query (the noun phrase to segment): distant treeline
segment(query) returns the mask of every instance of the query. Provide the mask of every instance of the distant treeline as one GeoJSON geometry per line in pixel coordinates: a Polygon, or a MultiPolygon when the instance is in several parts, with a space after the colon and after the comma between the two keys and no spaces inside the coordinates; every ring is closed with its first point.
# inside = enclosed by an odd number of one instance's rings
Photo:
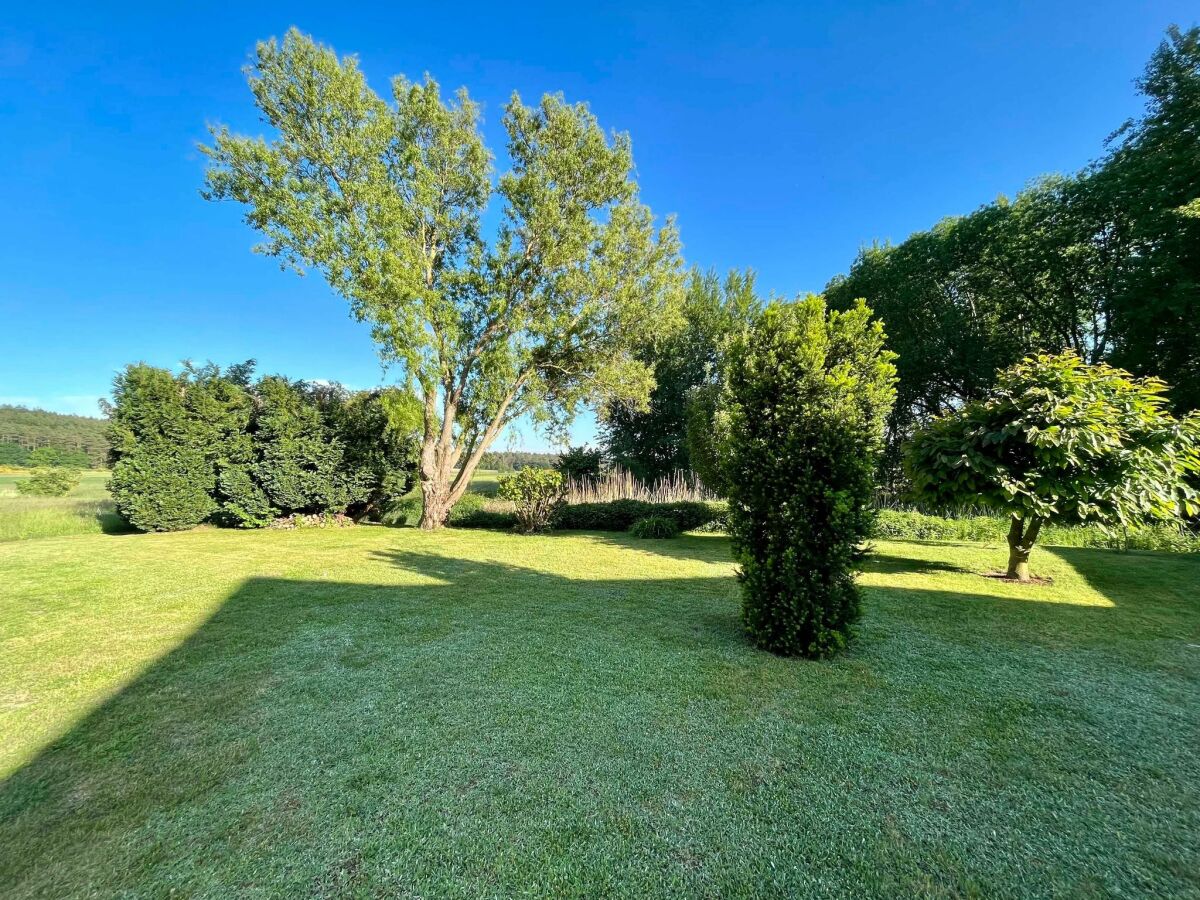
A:
{"type": "Polygon", "coordinates": [[[538,468],[552,468],[561,454],[555,453],[520,451],[489,451],[482,456],[480,467],[486,469],[492,469],[502,472],[511,472],[525,467],[538,468]]]}
{"type": "Polygon", "coordinates": [[[0,405],[0,465],[28,465],[30,453],[41,448],[51,448],[60,451],[59,455],[75,465],[104,466],[110,446],[105,431],[109,422],[105,419],[74,415],[68,415],[11,405],[0,405]]]}

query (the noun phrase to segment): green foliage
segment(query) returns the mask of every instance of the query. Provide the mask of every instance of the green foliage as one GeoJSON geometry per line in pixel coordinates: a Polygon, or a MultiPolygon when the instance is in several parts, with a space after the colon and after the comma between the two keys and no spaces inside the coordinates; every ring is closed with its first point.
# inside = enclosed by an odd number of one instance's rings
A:
{"type": "Polygon", "coordinates": [[[339,387],[295,382],[274,375],[249,384],[253,360],[222,373],[215,366],[188,367],[179,375],[145,366],[131,366],[118,378],[113,409],[114,501],[130,522],[143,530],[174,530],[209,520],[242,527],[262,527],[290,514],[377,514],[384,498],[407,490],[415,458],[415,434],[412,420],[388,391],[348,393],[339,387]]]}
{"type": "Polygon", "coordinates": [[[705,487],[721,496],[728,496],[730,490],[724,474],[725,447],[728,439],[727,418],[720,409],[719,403],[722,387],[719,383],[697,385],[688,395],[685,412],[686,426],[686,440],[690,465],[705,487]]]}
{"type": "Polygon", "coordinates": [[[189,447],[179,447],[172,451],[162,442],[156,441],[122,457],[114,467],[108,486],[120,515],[133,526],[144,531],[173,531],[191,528],[207,520],[219,508],[212,498],[212,465],[200,449],[189,447]]]}
{"type": "MultiPolygon", "coordinates": [[[[1161,522],[1144,525],[1130,530],[1114,531],[1086,525],[1048,525],[1041,530],[1039,539],[1042,544],[1052,546],[1191,553],[1200,553],[1200,534],[1177,523],[1161,522]]],[[[877,512],[874,535],[881,539],[992,542],[1005,541],[1010,523],[1000,516],[988,515],[972,515],[948,517],[931,515],[908,509],[883,509],[877,512]]]]}
{"type": "Polygon", "coordinates": [[[972,502],[1011,516],[1009,575],[1028,578],[1027,558],[1043,524],[1097,524],[1101,529],[1123,528],[1197,512],[1196,494],[1187,481],[1200,473],[1200,414],[1177,420],[1165,411],[1165,385],[1157,379],[1137,379],[1105,364],[1087,365],[1070,351],[1056,355],[1039,354],[1001,372],[992,395],[934,421],[914,438],[909,448],[908,465],[916,497],[943,508],[972,502]]]}
{"type": "Polygon", "coordinates": [[[884,349],[885,332],[862,301],[848,311],[827,313],[823,298],[813,296],[791,304],[771,303],[747,335],[733,344],[723,405],[730,425],[725,477],[730,488],[729,530],[741,577],[744,624],[755,645],[779,654],[826,658],[846,646],[859,613],[859,593],[853,577],[862,544],[871,532],[875,468],[882,443],[884,423],[895,395],[893,355],[884,349]]]}
{"type": "Polygon", "coordinates": [[[1178,412],[1200,407],[1200,256],[1200,218],[1194,214],[1200,193],[1200,30],[1171,28],[1138,84],[1148,103],[1143,116],[1119,129],[1108,154],[1079,174],[1041,178],[1011,200],[1002,198],[967,215],[947,219],[897,245],[863,248],[847,275],[832,280],[825,293],[833,308],[847,308],[864,296],[888,325],[889,347],[898,353],[898,400],[892,414],[883,470],[888,485],[898,492],[902,487],[902,445],[916,429],[948,409],[986,397],[995,382],[995,373],[1033,352],[1073,349],[1088,363],[1107,361],[1173,383],[1171,403],[1178,412]]]}
{"type": "Polygon", "coordinates": [[[730,271],[723,282],[711,271],[703,273],[693,268],[688,280],[682,308],[683,327],[661,332],[648,331],[637,355],[654,370],[655,384],[645,408],[616,401],[603,408],[602,433],[607,454],[614,464],[630,472],[641,481],[652,482],[672,473],[696,468],[690,453],[689,398],[694,391],[719,382],[724,358],[724,349],[729,337],[743,328],[759,307],[752,272],[730,271]]]}
{"type": "MultiPolygon", "coordinates": [[[[671,519],[680,531],[724,531],[727,507],[724,503],[681,502],[657,503],[624,499],[608,502],[569,504],[561,507],[551,522],[555,530],[627,531],[639,520],[650,517],[663,517],[671,519]]],[[[488,496],[471,492],[465,495],[450,514],[448,524],[456,527],[505,529],[516,528],[518,524],[515,506],[511,501],[497,502],[488,496]]],[[[386,523],[416,525],[419,519],[420,497],[412,495],[392,504],[383,518],[386,523]]]]}
{"type": "Polygon", "coordinates": [[[257,468],[244,461],[228,463],[222,467],[218,482],[222,523],[237,527],[254,528],[265,527],[274,521],[277,511],[266,491],[256,479],[257,468]]]}
{"type": "Polygon", "coordinates": [[[493,498],[481,493],[468,492],[450,513],[447,523],[453,527],[465,528],[514,529],[520,525],[514,505],[508,502],[498,502],[493,498]]]}
{"type": "Polygon", "coordinates": [[[107,422],[100,418],[62,414],[16,406],[0,404],[0,464],[13,465],[43,465],[47,463],[29,463],[20,453],[8,448],[14,447],[26,454],[43,447],[52,448],[67,456],[63,464],[85,469],[102,467],[105,463],[108,451],[108,442],[105,433],[107,422]]]}
{"type": "Polygon", "coordinates": [[[227,398],[215,372],[188,367],[178,375],[142,364],[129,365],[114,381],[110,429],[112,478],[109,485],[118,512],[135,527],[148,531],[168,531],[194,527],[216,512],[217,463],[224,449],[227,434],[238,429],[227,427],[225,414],[243,398],[227,398]]]}
{"type": "Polygon", "coordinates": [[[565,503],[563,478],[560,472],[550,469],[534,469],[530,468],[501,478],[497,494],[499,498],[514,502],[518,528],[525,533],[536,533],[548,530],[552,525],[555,515],[565,503]]]}
{"type": "Polygon", "coordinates": [[[590,449],[586,446],[570,447],[564,451],[554,465],[555,469],[562,475],[564,480],[572,479],[579,480],[598,478],[601,472],[602,454],[599,448],[590,449]]]}
{"type": "Polygon", "coordinates": [[[0,466],[24,467],[28,465],[29,451],[18,444],[9,442],[0,443],[0,466]]]}
{"type": "Polygon", "coordinates": [[[36,468],[28,479],[17,482],[16,489],[20,494],[56,497],[65,496],[80,484],[81,474],[78,469],[59,466],[52,467],[36,468]]]}
{"type": "Polygon", "coordinates": [[[555,527],[564,530],[626,531],[638,520],[652,516],[669,517],[675,521],[680,530],[688,531],[702,528],[723,518],[728,510],[724,503],[682,501],[666,503],[654,503],[631,499],[622,499],[608,502],[569,504],[562,509],[555,520],[555,527]]]}
{"type": "Polygon", "coordinates": [[[508,473],[525,468],[553,468],[561,454],[526,451],[487,451],[481,458],[480,467],[503,473],[508,473]]]}
{"type": "Polygon", "coordinates": [[[357,493],[354,474],[342,469],[345,445],[325,421],[316,396],[303,384],[276,377],[267,377],[259,383],[256,391],[258,403],[254,419],[253,446],[255,454],[254,479],[271,505],[282,512],[311,512],[347,508],[357,493]]]}
{"type": "Polygon", "coordinates": [[[653,383],[649,367],[634,354],[639,337],[673,321],[682,283],[674,223],[658,228],[638,196],[628,136],[606,134],[585,106],[548,94],[535,106],[526,106],[515,93],[502,114],[511,169],[495,181],[479,127],[479,109],[463,89],[447,102],[436,82],[394,79],[390,104],[370,89],[354,57],[343,58],[293,29],[282,40],[259,43],[249,79],[257,108],[272,131],[269,138],[238,137],[223,126],[213,129],[206,197],[245,204],[247,222],[266,237],[260,249],[297,268],[314,268],[349,302],[356,317],[370,324],[383,358],[396,364],[421,403],[423,527],[438,528],[466,490],[484,452],[506,425],[523,414],[555,429],[569,422],[582,402],[624,401],[644,406],[653,383]],[[497,226],[482,227],[493,192],[500,200],[497,226]]]}
{"type": "Polygon", "coordinates": [[[680,532],[679,525],[674,518],[667,516],[650,516],[638,520],[630,527],[629,532],[633,537],[644,539],[670,539],[678,536],[680,532]]]}
{"type": "Polygon", "coordinates": [[[27,458],[27,465],[35,467],[63,467],[75,469],[85,469],[91,464],[88,455],[80,450],[65,450],[57,447],[43,446],[30,451],[27,458]]]}
{"type": "Polygon", "coordinates": [[[1111,155],[1090,172],[1079,202],[1092,212],[1095,233],[1120,240],[1120,252],[1104,270],[1112,285],[1113,362],[1141,374],[1156,374],[1172,384],[1171,400],[1177,412],[1200,408],[1200,264],[1200,125],[1200,28],[1181,29],[1171,25],[1165,39],[1153,55],[1138,86],[1148,103],[1142,118],[1127,123],[1114,135],[1111,155]]]}

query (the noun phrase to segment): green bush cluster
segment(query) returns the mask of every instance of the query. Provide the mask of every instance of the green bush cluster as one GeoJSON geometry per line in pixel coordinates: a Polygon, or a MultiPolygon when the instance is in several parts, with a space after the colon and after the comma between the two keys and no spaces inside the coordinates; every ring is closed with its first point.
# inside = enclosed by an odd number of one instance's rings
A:
{"type": "Polygon", "coordinates": [[[743,622],[752,641],[760,648],[783,655],[828,657],[846,646],[859,613],[859,593],[854,577],[863,541],[871,535],[875,467],[882,442],[884,421],[894,399],[895,372],[880,323],[871,320],[871,311],[861,302],[850,311],[827,313],[824,301],[816,296],[792,304],[773,302],[731,350],[728,383],[721,402],[728,418],[725,473],[730,492],[729,530],[742,588],[743,622]]]}
{"type": "Polygon", "coordinates": [[[565,492],[563,476],[558,470],[527,468],[500,479],[497,495],[500,499],[512,502],[518,528],[528,534],[543,532],[551,528],[557,514],[565,502],[565,492]]]}
{"type": "Polygon", "coordinates": [[[677,521],[668,516],[654,515],[638,520],[630,527],[629,532],[633,537],[644,539],[670,539],[679,535],[680,531],[677,521]]]}
{"type": "Polygon", "coordinates": [[[29,478],[16,482],[16,489],[18,493],[25,495],[60,497],[69,493],[80,483],[81,473],[77,468],[57,467],[45,467],[35,469],[29,478]]]}
{"type": "Polygon", "coordinates": [[[273,375],[250,385],[251,362],[223,373],[216,366],[187,367],[179,374],[142,364],[131,365],[115,379],[110,429],[112,477],[109,486],[119,513],[137,528],[153,532],[190,528],[205,521],[240,527],[264,527],[280,517],[296,514],[349,513],[359,517],[372,513],[391,491],[407,489],[395,484],[394,472],[411,468],[413,448],[412,436],[393,433],[381,392],[350,394],[337,387],[295,382],[273,375]]]}
{"type": "MultiPolygon", "coordinates": [[[[882,509],[877,515],[874,535],[882,539],[963,541],[1001,543],[1006,540],[1009,524],[1007,520],[999,516],[976,515],[946,517],[926,514],[913,510],[882,509]]],[[[1041,533],[1040,543],[1056,546],[1200,553],[1200,534],[1176,524],[1159,523],[1125,531],[1106,532],[1095,526],[1047,526],[1041,533]]]]}

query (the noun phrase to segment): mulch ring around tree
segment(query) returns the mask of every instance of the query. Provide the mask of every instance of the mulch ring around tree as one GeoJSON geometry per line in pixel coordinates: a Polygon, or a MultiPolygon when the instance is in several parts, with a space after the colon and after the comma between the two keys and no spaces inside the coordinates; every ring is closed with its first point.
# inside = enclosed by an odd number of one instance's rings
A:
{"type": "Polygon", "coordinates": [[[983,577],[990,578],[1014,584],[1025,585],[1049,585],[1053,584],[1053,579],[1048,577],[1032,576],[1023,581],[1019,579],[1009,577],[1006,572],[998,571],[983,573],[983,577]]]}

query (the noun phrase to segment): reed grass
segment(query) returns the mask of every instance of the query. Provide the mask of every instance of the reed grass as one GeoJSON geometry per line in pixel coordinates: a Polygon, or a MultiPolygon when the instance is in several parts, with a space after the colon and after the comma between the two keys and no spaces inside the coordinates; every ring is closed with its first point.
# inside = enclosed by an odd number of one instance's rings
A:
{"type": "Polygon", "coordinates": [[[566,499],[569,504],[602,503],[628,499],[653,503],[690,502],[701,502],[719,499],[716,494],[706,488],[694,473],[679,470],[650,483],[643,482],[626,469],[616,468],[599,478],[568,479],[566,499]]]}

